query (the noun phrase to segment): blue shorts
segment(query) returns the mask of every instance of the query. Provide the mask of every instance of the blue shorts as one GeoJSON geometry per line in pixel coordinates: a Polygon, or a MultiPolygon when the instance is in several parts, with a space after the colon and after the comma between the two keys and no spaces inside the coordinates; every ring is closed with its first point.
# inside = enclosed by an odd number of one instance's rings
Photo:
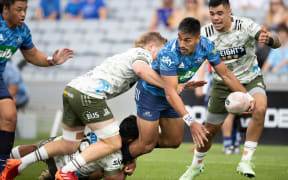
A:
{"type": "Polygon", "coordinates": [[[135,91],[135,98],[137,109],[137,116],[141,118],[142,119],[150,121],[156,121],[160,119],[161,118],[177,118],[181,117],[178,114],[169,103],[166,98],[167,97],[153,95],[144,89],[141,79],[137,84],[135,91]]]}
{"type": "Polygon", "coordinates": [[[2,77],[0,77],[0,100],[3,99],[7,99],[8,98],[13,99],[9,92],[5,83],[4,82],[2,77]]]}

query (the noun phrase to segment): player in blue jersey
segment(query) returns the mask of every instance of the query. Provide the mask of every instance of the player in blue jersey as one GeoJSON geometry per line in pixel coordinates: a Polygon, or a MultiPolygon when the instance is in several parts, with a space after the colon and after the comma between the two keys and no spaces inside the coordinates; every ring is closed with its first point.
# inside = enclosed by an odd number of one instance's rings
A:
{"type": "Polygon", "coordinates": [[[31,38],[30,30],[24,22],[26,14],[27,6],[27,0],[3,0],[0,8],[1,12],[0,19],[0,137],[1,141],[0,146],[0,172],[2,177],[2,170],[4,169],[6,161],[9,156],[12,147],[13,147],[15,132],[17,117],[17,113],[15,104],[12,97],[9,92],[3,81],[2,74],[4,70],[7,60],[15,53],[19,47],[25,59],[29,62],[35,65],[40,66],[45,66],[58,65],[63,63],[70,58],[73,53],[73,51],[69,49],[56,50],[52,57],[49,57],[37,49],[34,45],[31,38]]]}
{"type": "MultiPolygon", "coordinates": [[[[164,89],[153,86],[140,79],[136,88],[135,97],[137,108],[139,134],[139,138],[128,146],[122,146],[122,152],[124,160],[130,160],[142,154],[147,153],[152,151],[154,147],[177,147],[181,144],[184,128],[184,121],[190,128],[194,143],[201,148],[207,142],[210,135],[204,126],[194,120],[193,116],[188,113],[181,98],[177,92],[178,83],[183,84],[188,89],[194,88],[196,83],[190,84],[192,78],[203,62],[207,59],[224,81],[227,86],[233,91],[241,91],[247,93],[246,89],[242,86],[235,76],[229,71],[220,58],[218,51],[216,51],[214,44],[205,37],[200,36],[200,22],[193,18],[189,17],[182,20],[178,28],[178,39],[174,39],[167,42],[158,54],[157,61],[153,64],[153,68],[160,74],[164,82],[164,89]],[[158,132],[158,125],[161,129],[161,133],[158,132]]],[[[254,107],[254,102],[251,98],[250,112],[254,107]]],[[[204,83],[200,81],[199,83],[204,83]]]]}

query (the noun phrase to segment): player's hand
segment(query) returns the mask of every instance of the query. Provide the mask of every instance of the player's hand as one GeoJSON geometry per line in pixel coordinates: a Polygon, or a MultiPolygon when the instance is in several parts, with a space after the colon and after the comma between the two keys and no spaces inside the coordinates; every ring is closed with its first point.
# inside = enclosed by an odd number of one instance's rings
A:
{"type": "Polygon", "coordinates": [[[204,126],[199,123],[195,121],[190,125],[190,129],[194,144],[200,148],[205,146],[204,141],[208,142],[208,140],[206,136],[206,134],[209,134],[209,132],[204,126]]]}
{"type": "Polygon", "coordinates": [[[185,89],[192,90],[193,90],[198,87],[202,87],[203,85],[207,84],[207,81],[201,80],[191,80],[185,83],[185,89]]]}
{"type": "Polygon", "coordinates": [[[269,40],[270,34],[267,30],[262,24],[261,26],[261,32],[258,39],[258,42],[266,44],[268,44],[269,40]]]}
{"type": "Polygon", "coordinates": [[[72,56],[74,53],[74,51],[70,49],[66,48],[65,48],[61,50],[56,50],[53,55],[53,62],[55,65],[59,65],[62,64],[68,60],[68,59],[74,57],[72,56]]]}
{"type": "Polygon", "coordinates": [[[133,173],[136,168],[136,159],[132,159],[134,160],[129,161],[125,164],[123,170],[124,168],[124,173],[129,176],[133,174],[133,173]]]}
{"type": "Polygon", "coordinates": [[[252,114],[254,110],[255,106],[256,103],[254,98],[251,96],[249,97],[251,97],[250,104],[250,105],[247,111],[245,112],[239,113],[239,115],[252,114]]]}

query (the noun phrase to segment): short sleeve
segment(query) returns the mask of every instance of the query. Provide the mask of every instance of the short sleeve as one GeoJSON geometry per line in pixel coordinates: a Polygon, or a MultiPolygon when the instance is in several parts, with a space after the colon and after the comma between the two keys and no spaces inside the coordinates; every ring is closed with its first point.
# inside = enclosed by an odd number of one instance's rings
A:
{"type": "Polygon", "coordinates": [[[255,38],[256,34],[261,30],[261,26],[250,19],[246,18],[244,20],[244,24],[245,30],[249,35],[250,36],[255,38]]]}
{"type": "Polygon", "coordinates": [[[220,57],[219,53],[216,49],[215,45],[210,41],[209,41],[207,45],[207,54],[208,52],[207,58],[209,62],[212,66],[215,66],[221,63],[222,61],[220,57]]]}
{"type": "Polygon", "coordinates": [[[24,24],[25,27],[24,28],[23,37],[23,41],[20,47],[20,49],[27,50],[31,49],[35,46],[34,45],[32,41],[32,38],[31,33],[29,29],[26,25],[27,24],[24,24]]]}
{"type": "Polygon", "coordinates": [[[164,50],[162,51],[160,51],[157,58],[157,62],[159,67],[160,75],[173,76],[177,76],[177,58],[172,52],[168,52],[164,50]]]}
{"type": "Polygon", "coordinates": [[[149,54],[151,53],[143,49],[139,48],[138,48],[134,50],[133,54],[135,58],[133,58],[133,62],[131,63],[133,63],[140,60],[140,61],[144,61],[146,63],[150,65],[152,62],[153,61],[152,56],[153,55],[149,54]]]}

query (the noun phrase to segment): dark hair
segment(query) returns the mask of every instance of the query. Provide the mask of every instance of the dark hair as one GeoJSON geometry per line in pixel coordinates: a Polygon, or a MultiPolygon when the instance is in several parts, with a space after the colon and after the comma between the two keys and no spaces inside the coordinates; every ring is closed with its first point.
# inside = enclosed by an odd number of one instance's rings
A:
{"type": "Polygon", "coordinates": [[[133,140],[137,139],[139,134],[138,129],[137,122],[136,118],[137,119],[135,115],[130,115],[123,120],[120,125],[120,130],[119,130],[121,138],[122,138],[122,143],[126,143],[124,142],[128,140],[128,139],[132,139],[133,140]]]}
{"type": "Polygon", "coordinates": [[[11,4],[12,5],[17,1],[23,1],[28,2],[28,0],[0,0],[0,9],[2,14],[3,11],[3,7],[6,6],[8,8],[10,8],[11,4]]]}
{"type": "Polygon", "coordinates": [[[199,20],[196,19],[192,17],[186,17],[188,18],[184,18],[180,23],[179,28],[178,26],[178,31],[179,31],[183,33],[194,34],[192,35],[196,36],[200,35],[200,24],[199,20]]]}
{"type": "Polygon", "coordinates": [[[278,25],[277,30],[276,28],[277,32],[283,31],[287,33],[288,33],[288,26],[287,28],[286,24],[282,23],[283,24],[278,25]]]}
{"type": "Polygon", "coordinates": [[[230,5],[229,0],[210,0],[209,3],[209,5],[207,6],[212,7],[216,7],[222,4],[224,7],[230,7],[230,5]]]}

